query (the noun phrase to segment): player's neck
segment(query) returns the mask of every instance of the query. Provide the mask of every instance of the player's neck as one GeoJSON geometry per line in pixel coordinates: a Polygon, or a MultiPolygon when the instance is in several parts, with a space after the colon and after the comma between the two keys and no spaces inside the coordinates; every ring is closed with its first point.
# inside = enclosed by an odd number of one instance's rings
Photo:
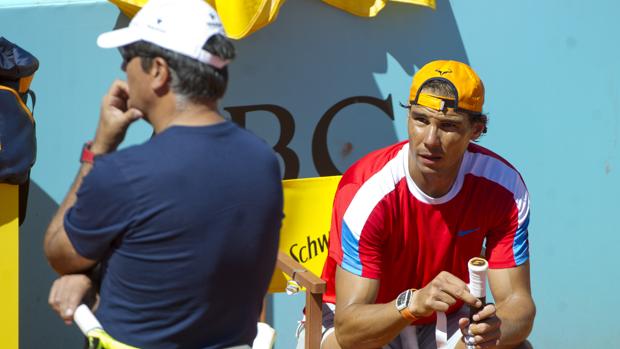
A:
{"type": "Polygon", "coordinates": [[[409,174],[418,188],[427,195],[434,198],[438,198],[444,196],[449,192],[456,181],[460,167],[460,163],[453,168],[438,172],[422,171],[411,157],[409,159],[409,174]]]}

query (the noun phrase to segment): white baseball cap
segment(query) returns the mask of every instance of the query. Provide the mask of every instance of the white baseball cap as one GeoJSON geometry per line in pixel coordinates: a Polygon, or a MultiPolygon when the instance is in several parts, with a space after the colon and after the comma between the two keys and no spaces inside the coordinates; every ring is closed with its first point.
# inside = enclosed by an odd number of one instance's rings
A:
{"type": "Polygon", "coordinates": [[[203,0],[149,0],[131,21],[128,27],[100,34],[97,40],[98,46],[104,48],[115,48],[127,45],[142,40],[184,55],[221,69],[230,62],[206,51],[203,47],[209,38],[216,34],[226,35],[222,24],[214,9],[203,0]]]}

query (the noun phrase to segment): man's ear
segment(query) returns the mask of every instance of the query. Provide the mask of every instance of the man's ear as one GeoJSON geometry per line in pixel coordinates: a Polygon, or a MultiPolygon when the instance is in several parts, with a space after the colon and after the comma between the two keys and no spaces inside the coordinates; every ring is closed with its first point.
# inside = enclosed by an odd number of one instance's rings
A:
{"type": "Polygon", "coordinates": [[[160,96],[165,94],[169,91],[170,87],[170,82],[171,78],[169,65],[163,58],[159,57],[155,57],[149,74],[151,75],[151,87],[156,94],[160,96]]]}
{"type": "Polygon", "coordinates": [[[473,128],[473,130],[472,141],[476,141],[482,134],[485,128],[485,125],[481,122],[474,122],[472,126],[473,128]]]}

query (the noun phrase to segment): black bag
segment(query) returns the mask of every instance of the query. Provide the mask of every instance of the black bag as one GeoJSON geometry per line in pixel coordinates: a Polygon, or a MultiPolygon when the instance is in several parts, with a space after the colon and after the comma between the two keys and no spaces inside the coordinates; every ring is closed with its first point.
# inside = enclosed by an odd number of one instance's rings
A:
{"type": "Polygon", "coordinates": [[[30,170],[36,159],[36,146],[35,123],[33,115],[27,104],[29,95],[34,109],[35,95],[30,89],[30,84],[39,65],[38,59],[28,52],[0,36],[0,183],[6,183],[20,185],[20,225],[25,217],[28,191],[30,170]]]}

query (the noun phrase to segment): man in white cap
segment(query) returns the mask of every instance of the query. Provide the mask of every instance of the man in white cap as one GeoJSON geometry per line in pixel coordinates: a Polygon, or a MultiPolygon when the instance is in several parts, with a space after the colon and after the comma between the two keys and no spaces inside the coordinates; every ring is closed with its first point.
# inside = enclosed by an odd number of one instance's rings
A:
{"type": "Polygon", "coordinates": [[[74,309],[91,285],[91,279],[84,275],[96,266],[100,269],[100,299],[97,316],[107,332],[117,340],[140,348],[224,348],[251,345],[256,333],[256,323],[275,263],[282,212],[281,176],[278,161],[272,149],[256,136],[226,120],[217,112],[217,102],[225,92],[228,76],[226,64],[234,57],[234,47],[226,37],[216,12],[202,0],[150,0],[126,28],[103,34],[98,38],[99,47],[120,49],[128,82],[115,81],[103,99],[95,139],[84,146],[81,167],[74,184],[47,229],[44,246],[49,263],[62,277],[55,282],[50,293],[50,305],[70,324],[74,309]],[[142,118],[153,126],[154,137],[142,144],[117,151],[130,124],[142,118]]]}

